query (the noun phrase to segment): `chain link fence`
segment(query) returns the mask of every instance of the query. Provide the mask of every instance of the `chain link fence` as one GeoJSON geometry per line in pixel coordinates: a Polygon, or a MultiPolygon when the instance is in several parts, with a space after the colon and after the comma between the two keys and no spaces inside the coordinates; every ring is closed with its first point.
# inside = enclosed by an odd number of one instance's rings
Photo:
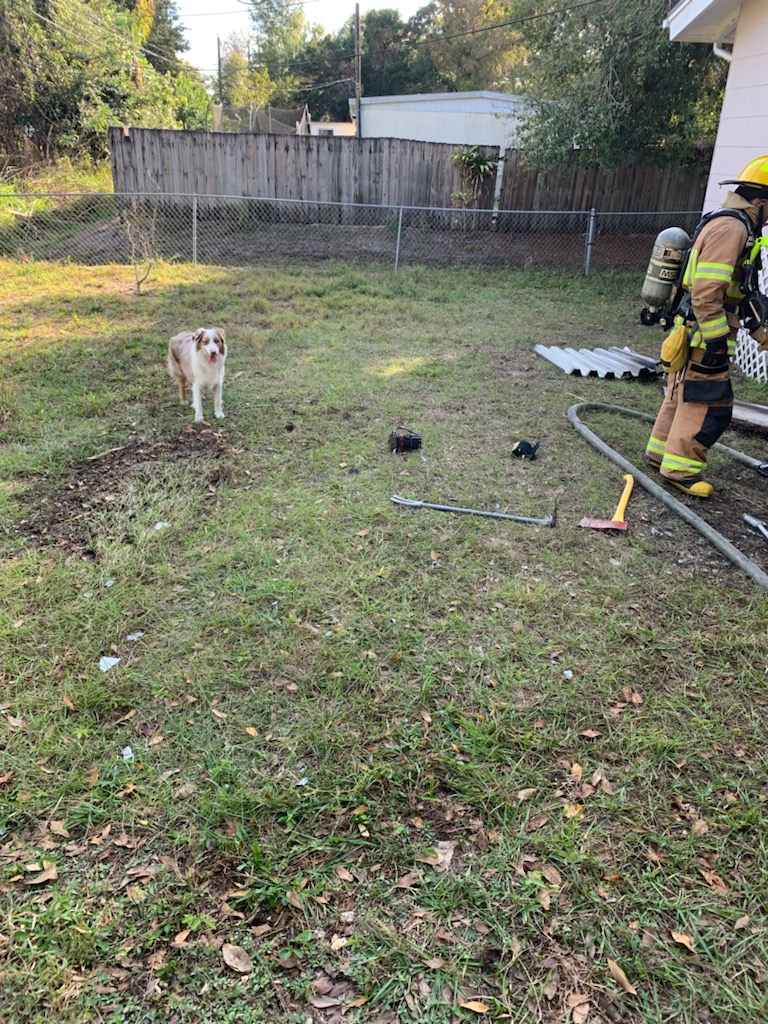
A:
{"type": "Polygon", "coordinates": [[[459,267],[548,268],[585,273],[602,269],[645,270],[656,233],[673,223],[691,232],[700,218],[699,211],[644,213],[604,213],[597,211],[484,210],[361,205],[243,197],[176,194],[41,193],[20,195],[0,195],[0,256],[19,259],[67,261],[84,264],[139,263],[157,260],[232,266],[274,262],[341,260],[358,265],[459,267]]]}

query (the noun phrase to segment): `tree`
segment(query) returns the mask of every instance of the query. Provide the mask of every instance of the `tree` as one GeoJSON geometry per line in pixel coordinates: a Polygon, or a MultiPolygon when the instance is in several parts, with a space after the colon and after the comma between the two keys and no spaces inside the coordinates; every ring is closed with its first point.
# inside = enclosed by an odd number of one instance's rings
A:
{"type": "MultiPolygon", "coordinates": [[[[660,24],[669,7],[668,0],[604,0],[591,6],[562,11],[523,22],[518,28],[528,53],[514,68],[519,87],[530,103],[531,113],[524,118],[520,147],[541,164],[566,162],[576,148],[581,163],[611,169],[641,161],[669,162],[690,156],[698,143],[709,140],[721,101],[726,69],[706,44],[673,44],[660,24]]],[[[542,12],[538,0],[511,0],[507,8],[508,17],[530,16],[542,12]]]]}
{"type": "Polygon", "coordinates": [[[434,0],[417,14],[428,41],[428,47],[437,79],[443,88],[451,91],[484,90],[509,91],[511,70],[521,57],[519,37],[515,28],[504,25],[503,9],[491,0],[434,0]]]}
{"type": "Polygon", "coordinates": [[[106,130],[109,125],[129,124],[156,127],[201,127],[207,120],[208,100],[198,74],[190,69],[178,80],[169,72],[159,73],[143,55],[142,48],[151,34],[155,9],[151,0],[144,0],[132,10],[118,7],[112,0],[33,0],[0,0],[0,140],[9,154],[33,147],[41,157],[85,153],[100,157],[106,153],[106,130]]]}
{"type": "Polygon", "coordinates": [[[262,0],[250,10],[254,29],[255,56],[252,63],[254,67],[266,72],[273,86],[270,102],[278,106],[289,107],[296,104],[296,91],[301,88],[300,69],[303,64],[304,51],[311,40],[322,34],[320,29],[311,30],[302,6],[285,5],[284,0],[262,0]]]}
{"type": "Polygon", "coordinates": [[[143,52],[149,64],[161,73],[171,72],[175,76],[183,72],[184,64],[179,55],[186,52],[189,48],[182,25],[178,21],[178,10],[175,0],[115,0],[118,9],[124,9],[137,15],[137,20],[144,23],[148,30],[143,43],[143,52]]]}
{"type": "Polygon", "coordinates": [[[221,101],[224,105],[239,108],[247,107],[252,104],[256,106],[262,106],[268,103],[274,91],[274,86],[266,69],[254,67],[250,65],[249,38],[241,33],[233,33],[224,44],[222,56],[221,85],[221,101]]]}

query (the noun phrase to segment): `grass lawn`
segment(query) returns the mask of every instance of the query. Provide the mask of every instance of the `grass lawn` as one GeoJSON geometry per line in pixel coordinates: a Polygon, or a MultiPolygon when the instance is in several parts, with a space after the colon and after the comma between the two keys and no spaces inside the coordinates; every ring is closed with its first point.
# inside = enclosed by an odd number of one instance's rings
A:
{"type": "MultiPolygon", "coordinates": [[[[341,265],[251,270],[159,265],[137,295],[131,268],[5,263],[0,284],[6,332],[0,392],[0,901],[0,1019],[9,1024],[166,1021],[180,1024],[481,1022],[755,1024],[768,1018],[766,821],[767,596],[663,505],[636,487],[624,535],[578,529],[581,516],[609,517],[623,488],[622,472],[573,431],[565,411],[580,399],[656,411],[660,385],[567,377],[531,352],[536,342],[657,350],[662,333],[638,327],[639,275],[562,280],[547,273],[351,270],[341,265]],[[182,328],[223,326],[230,342],[223,420],[194,425],[164,367],[167,339],[182,328]],[[543,518],[560,501],[556,528],[393,506],[391,495],[543,518]],[[422,451],[390,455],[387,435],[400,424],[423,435],[422,451]],[[519,438],[542,442],[534,463],[510,456],[519,438]]],[[[738,526],[744,511],[767,519],[766,480],[716,454],[710,470],[718,495],[701,513],[767,567],[766,542],[738,526]]],[[[603,412],[589,414],[589,426],[641,467],[645,424],[603,412]]],[[[729,434],[726,443],[762,458],[764,438],[729,434]]],[[[739,398],[765,402],[765,387],[738,380],[739,398]]]]}

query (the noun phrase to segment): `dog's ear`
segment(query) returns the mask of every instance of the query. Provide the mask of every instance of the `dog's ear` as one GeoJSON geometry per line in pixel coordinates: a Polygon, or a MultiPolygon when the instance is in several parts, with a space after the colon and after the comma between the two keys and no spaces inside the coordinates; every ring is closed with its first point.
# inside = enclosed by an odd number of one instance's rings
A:
{"type": "Polygon", "coordinates": [[[218,340],[220,348],[223,353],[226,349],[226,344],[225,333],[223,329],[219,328],[212,328],[216,333],[218,340]]]}
{"type": "Polygon", "coordinates": [[[201,328],[194,332],[192,340],[199,346],[201,343],[204,344],[206,339],[205,329],[201,328]]]}

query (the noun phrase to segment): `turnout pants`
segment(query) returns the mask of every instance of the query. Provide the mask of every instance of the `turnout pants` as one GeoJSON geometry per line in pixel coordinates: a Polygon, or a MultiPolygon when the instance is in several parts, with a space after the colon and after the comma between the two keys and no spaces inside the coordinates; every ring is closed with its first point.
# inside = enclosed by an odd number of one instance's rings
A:
{"type": "Polygon", "coordinates": [[[689,484],[701,479],[706,466],[708,449],[714,445],[730,424],[733,408],[733,393],[730,378],[730,367],[716,374],[707,374],[698,369],[705,350],[692,348],[687,366],[669,381],[666,394],[658,413],[646,449],[647,459],[658,466],[663,477],[689,484]]]}

